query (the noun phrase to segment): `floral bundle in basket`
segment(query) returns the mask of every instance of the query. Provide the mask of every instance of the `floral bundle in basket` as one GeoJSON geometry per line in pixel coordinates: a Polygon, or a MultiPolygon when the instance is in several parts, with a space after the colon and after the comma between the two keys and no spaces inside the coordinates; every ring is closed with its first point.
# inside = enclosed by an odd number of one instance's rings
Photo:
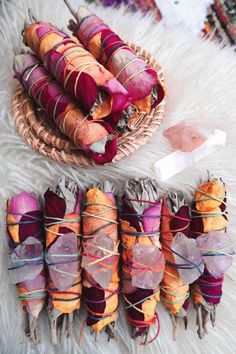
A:
{"type": "Polygon", "coordinates": [[[165,94],[161,69],[155,60],[145,51],[134,45],[129,45],[124,42],[101,20],[85,8],[80,8],[77,14],[72,10],[77,22],[71,20],[68,27],[74,34],[70,35],[59,29],[53,24],[40,21],[35,18],[29,9],[30,24],[26,20],[23,31],[23,42],[31,51],[27,50],[16,54],[13,66],[15,77],[21,84],[17,89],[13,101],[14,118],[18,131],[31,147],[43,155],[65,163],[80,165],[103,164],[117,161],[130,154],[147,141],[161,122],[164,109],[164,98],[165,94]],[[89,26],[91,33],[85,30],[89,26]]]}

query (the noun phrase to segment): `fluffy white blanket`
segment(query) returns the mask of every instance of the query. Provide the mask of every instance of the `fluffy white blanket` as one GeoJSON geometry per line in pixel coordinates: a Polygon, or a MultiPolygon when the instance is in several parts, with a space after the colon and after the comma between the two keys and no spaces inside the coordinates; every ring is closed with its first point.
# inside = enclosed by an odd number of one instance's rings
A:
{"type": "Polygon", "coordinates": [[[189,30],[195,33],[200,33],[204,26],[204,22],[206,18],[208,6],[214,1],[212,0],[191,0],[191,5],[189,0],[155,0],[156,3],[163,17],[162,20],[166,25],[171,26],[175,26],[180,24],[186,26],[188,30],[189,30]]]}
{"type": "MultiPolygon", "coordinates": [[[[124,13],[124,8],[117,10],[100,8],[95,11],[103,18],[125,39],[139,44],[151,52],[161,62],[168,88],[167,106],[163,124],[148,144],[127,159],[115,165],[83,169],[59,164],[44,158],[30,149],[16,133],[12,118],[11,101],[16,83],[12,76],[13,46],[21,46],[21,32],[24,19],[27,15],[27,9],[29,5],[40,19],[52,21],[65,28],[70,15],[61,0],[15,0],[8,2],[3,0],[0,11],[0,49],[1,57],[0,78],[1,82],[0,89],[0,164],[1,222],[0,255],[0,348],[1,354],[45,353],[49,354],[95,353],[155,353],[235,353],[236,343],[235,329],[236,319],[235,315],[236,299],[235,267],[226,277],[222,302],[217,310],[217,327],[213,329],[209,326],[209,334],[202,341],[197,338],[195,323],[195,313],[192,308],[189,313],[189,327],[187,332],[182,328],[177,342],[173,343],[169,316],[159,303],[157,308],[161,319],[161,333],[155,343],[146,348],[140,348],[137,342],[131,340],[121,304],[120,309],[120,317],[117,324],[119,335],[119,341],[107,343],[105,335],[96,342],[89,334],[89,330],[85,329],[83,346],[79,349],[78,338],[85,314],[82,310],[75,323],[74,336],[58,347],[53,348],[50,343],[48,322],[44,313],[41,317],[41,343],[35,347],[25,339],[23,328],[23,316],[14,286],[9,283],[7,268],[7,241],[4,222],[5,199],[11,194],[24,190],[42,193],[49,186],[54,184],[61,174],[76,180],[81,187],[107,178],[120,183],[130,176],[154,176],[153,167],[154,162],[172,151],[162,135],[162,130],[181,119],[192,121],[205,128],[221,128],[227,132],[228,143],[226,147],[176,176],[162,186],[166,188],[177,188],[185,191],[187,196],[191,198],[194,188],[205,178],[207,169],[224,179],[228,188],[229,231],[235,242],[236,232],[236,94],[236,57],[231,48],[220,49],[219,45],[203,40],[180,27],[165,28],[162,24],[154,24],[151,17],[144,18],[138,13],[133,15],[124,13]]],[[[71,1],[74,6],[78,6],[78,2],[71,1]]]]}

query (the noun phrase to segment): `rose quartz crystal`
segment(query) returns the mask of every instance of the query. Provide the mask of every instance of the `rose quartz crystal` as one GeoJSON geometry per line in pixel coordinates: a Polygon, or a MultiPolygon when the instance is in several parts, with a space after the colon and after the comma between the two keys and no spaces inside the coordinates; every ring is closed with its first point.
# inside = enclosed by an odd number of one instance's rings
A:
{"type": "Polygon", "coordinates": [[[163,277],[164,273],[164,266],[163,266],[165,262],[164,257],[162,253],[157,246],[153,246],[141,244],[137,243],[133,248],[133,252],[132,287],[138,287],[144,289],[156,289],[160,283],[163,277]]]}
{"type": "Polygon", "coordinates": [[[221,277],[228,268],[232,265],[233,261],[233,255],[235,254],[233,244],[230,236],[224,233],[217,231],[213,231],[206,234],[204,234],[197,237],[196,241],[201,252],[206,266],[208,271],[213,277],[217,278],[221,277]]]}
{"type": "Polygon", "coordinates": [[[178,232],[175,236],[173,241],[171,245],[171,248],[174,254],[175,263],[179,266],[178,269],[179,274],[184,285],[185,284],[191,284],[200,277],[204,270],[204,264],[202,258],[201,253],[197,245],[196,240],[190,239],[180,232],[178,232]]]}
{"type": "Polygon", "coordinates": [[[202,134],[198,128],[182,120],[178,123],[172,126],[164,131],[163,134],[169,141],[171,145],[174,149],[178,149],[184,152],[190,152],[194,150],[202,144],[206,139],[206,137],[202,134]]]}
{"type": "Polygon", "coordinates": [[[29,280],[33,280],[39,275],[43,268],[43,247],[41,243],[36,238],[32,237],[28,237],[23,243],[16,247],[14,251],[10,254],[9,259],[9,275],[12,283],[15,284],[29,280]]]}
{"type": "Polygon", "coordinates": [[[80,260],[79,253],[78,242],[76,234],[72,233],[70,233],[59,236],[55,243],[51,246],[48,252],[49,272],[52,280],[55,286],[58,290],[63,291],[72,286],[79,271],[79,264],[80,260]]]}
{"type": "Polygon", "coordinates": [[[114,251],[115,244],[113,240],[108,236],[103,232],[84,242],[85,250],[85,254],[82,258],[82,266],[88,273],[102,288],[107,288],[111,280],[112,272],[111,266],[116,260],[117,255],[111,255],[112,251],[114,251]],[[103,261],[100,262],[98,261],[104,257],[103,261]]]}

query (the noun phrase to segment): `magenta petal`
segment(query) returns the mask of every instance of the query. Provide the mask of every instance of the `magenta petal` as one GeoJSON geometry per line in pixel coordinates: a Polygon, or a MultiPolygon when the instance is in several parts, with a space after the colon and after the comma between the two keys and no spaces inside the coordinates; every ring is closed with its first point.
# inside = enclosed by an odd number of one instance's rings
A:
{"type": "Polygon", "coordinates": [[[189,228],[188,226],[190,222],[190,214],[189,207],[186,205],[182,205],[176,214],[176,217],[171,219],[170,224],[170,230],[184,230],[183,233],[187,236],[188,236],[189,228]]]}
{"type": "MultiPolygon", "coordinates": [[[[88,111],[91,109],[95,102],[98,94],[98,88],[95,81],[94,80],[91,76],[85,73],[81,73],[80,78],[79,77],[76,93],[76,97],[78,97],[80,102],[81,102],[88,111]]],[[[77,72],[73,72],[70,76],[70,80],[68,80],[67,89],[67,91],[71,92],[75,92],[74,91],[75,84],[78,73],[77,72]]]]}
{"type": "Polygon", "coordinates": [[[90,155],[97,164],[103,165],[107,163],[112,161],[115,156],[117,152],[117,139],[112,139],[114,140],[110,140],[106,143],[105,150],[105,154],[93,153],[90,155]]]}
{"type": "Polygon", "coordinates": [[[224,277],[216,278],[210,275],[206,269],[205,268],[204,274],[199,278],[198,283],[200,290],[204,295],[204,300],[212,304],[216,304],[220,303],[221,298],[222,294],[222,289],[224,277]]]}
{"type": "Polygon", "coordinates": [[[41,229],[42,225],[41,218],[42,217],[38,200],[35,195],[25,192],[23,192],[16,196],[11,198],[8,204],[8,210],[9,214],[12,214],[17,221],[20,222],[19,227],[19,241],[22,242],[28,237],[31,236],[38,238],[36,239],[41,239],[41,229]]]}
{"type": "MultiPolygon", "coordinates": [[[[89,287],[84,287],[83,290],[83,295],[85,299],[89,299],[90,300],[87,304],[88,308],[92,311],[98,313],[104,313],[106,306],[106,301],[104,301],[105,293],[105,291],[100,289],[99,287],[93,287],[87,288],[89,287]]],[[[91,317],[89,316],[87,320],[87,325],[90,326],[98,322],[100,317],[99,315],[95,315],[91,317]],[[97,317],[98,319],[95,318],[97,317]]]]}
{"type": "MultiPolygon", "coordinates": [[[[25,192],[21,192],[21,193],[10,199],[9,206],[9,211],[10,213],[14,213],[25,214],[29,212],[35,211],[40,209],[39,203],[35,195],[25,192]]],[[[15,215],[15,219],[20,220],[21,219],[21,215],[15,215]]]]}
{"type": "MultiPolygon", "coordinates": [[[[114,140],[108,140],[105,147],[105,154],[101,154],[92,152],[90,152],[90,155],[97,164],[101,164],[102,165],[106,163],[111,162],[112,160],[115,156],[117,152],[117,139],[112,139],[114,140]]],[[[109,123],[105,122],[103,122],[102,125],[107,129],[108,133],[113,133],[113,129],[109,123]]]]}
{"type": "Polygon", "coordinates": [[[81,101],[88,110],[90,110],[95,102],[98,94],[98,88],[95,81],[94,80],[91,76],[85,73],[80,74],[80,78],[78,84],[78,88],[77,92],[78,92],[81,98],[80,99],[81,101]]]}
{"type": "MultiPolygon", "coordinates": [[[[154,292],[153,290],[148,289],[144,289],[138,288],[135,292],[128,294],[126,294],[126,297],[130,303],[134,304],[138,304],[134,307],[130,306],[127,310],[128,315],[133,319],[137,321],[144,321],[144,314],[140,310],[140,312],[135,309],[135,307],[139,308],[141,310],[142,308],[143,299],[145,299],[152,296],[154,292]]],[[[138,331],[135,335],[136,337],[140,335],[146,330],[149,325],[146,326],[138,327],[138,331]]]]}
{"type": "Polygon", "coordinates": [[[120,111],[125,109],[129,106],[131,102],[131,98],[128,93],[126,89],[114,78],[107,82],[105,87],[104,87],[109,94],[113,97],[113,100],[112,111],[117,112],[115,111],[120,111]]]}
{"type": "Polygon", "coordinates": [[[29,236],[32,236],[40,240],[42,240],[42,219],[41,221],[42,216],[41,212],[42,211],[38,210],[37,211],[29,212],[28,213],[23,215],[20,221],[21,223],[19,226],[19,236],[20,242],[22,242],[26,240],[29,236]],[[32,217],[37,218],[38,220],[33,221],[32,217]]]}
{"type": "Polygon", "coordinates": [[[66,109],[68,105],[71,101],[69,97],[65,95],[63,89],[58,86],[50,85],[49,85],[43,90],[43,94],[41,94],[41,102],[43,107],[45,107],[48,117],[54,117],[54,120],[57,121],[57,118],[63,114],[64,114],[66,109]],[[56,107],[57,107],[55,112],[55,106],[58,100],[59,98],[59,102],[56,107]],[[63,98],[61,95],[64,94],[63,98]]]}
{"type": "Polygon", "coordinates": [[[165,96],[165,92],[163,87],[159,82],[157,85],[157,90],[158,94],[157,99],[153,102],[152,107],[153,108],[154,108],[159,104],[161,103],[165,96]]]}
{"type": "Polygon", "coordinates": [[[128,91],[133,98],[134,101],[142,100],[150,94],[154,86],[156,85],[157,81],[157,72],[151,69],[146,69],[146,70],[138,74],[131,79],[126,87],[128,91]]]}
{"type": "Polygon", "coordinates": [[[187,311],[189,307],[190,301],[189,303],[189,298],[187,298],[184,303],[183,306],[182,306],[185,311],[187,311]]]}
{"type": "MultiPolygon", "coordinates": [[[[46,34],[46,33],[51,32],[52,28],[47,28],[49,27],[45,25],[41,25],[41,26],[37,28],[36,32],[38,37],[41,38],[46,34]]],[[[38,22],[39,24],[42,22],[38,22]]]]}
{"type": "MultiPolygon", "coordinates": [[[[104,51],[107,57],[108,58],[117,48],[117,44],[123,45],[124,43],[118,36],[107,27],[108,28],[102,31],[101,39],[103,43],[103,45],[104,51]]],[[[132,52],[131,48],[130,51],[131,52],[132,52]]],[[[128,49],[130,48],[125,48],[128,49]]],[[[104,64],[106,64],[105,62],[104,64]]]]}
{"type": "Polygon", "coordinates": [[[67,227],[61,226],[63,227],[59,227],[58,232],[58,234],[67,234],[73,232],[73,230],[67,227]]]}
{"type": "Polygon", "coordinates": [[[63,218],[65,214],[66,210],[66,203],[64,199],[60,197],[55,193],[49,190],[47,190],[44,195],[45,205],[44,203],[45,213],[46,218],[47,216],[46,222],[48,223],[55,222],[55,220],[51,219],[50,218],[50,217],[55,218],[55,217],[59,218],[63,218]]]}
{"type": "Polygon", "coordinates": [[[47,100],[49,101],[45,101],[47,109],[47,113],[49,117],[54,117],[55,122],[57,122],[57,119],[62,115],[64,114],[69,102],[67,95],[61,98],[59,103],[57,106],[56,112],[54,111],[56,102],[59,97],[59,95],[55,95],[53,99],[50,100],[49,97],[47,100]]]}
{"type": "Polygon", "coordinates": [[[143,214],[142,220],[143,226],[145,232],[150,232],[157,231],[159,228],[160,224],[160,220],[159,216],[161,215],[162,201],[161,199],[159,203],[157,203],[144,211],[143,214]],[[157,216],[157,218],[155,218],[145,217],[145,215],[157,216]]]}

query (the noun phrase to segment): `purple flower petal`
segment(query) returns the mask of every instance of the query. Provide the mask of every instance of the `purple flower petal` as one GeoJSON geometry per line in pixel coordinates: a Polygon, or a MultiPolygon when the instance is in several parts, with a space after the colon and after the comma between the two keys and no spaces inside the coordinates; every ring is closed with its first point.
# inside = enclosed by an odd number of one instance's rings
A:
{"type": "Polygon", "coordinates": [[[145,232],[150,232],[158,230],[160,225],[160,218],[157,217],[153,218],[148,217],[149,215],[152,216],[159,216],[161,215],[162,201],[161,199],[159,202],[147,209],[143,212],[142,223],[143,223],[143,227],[145,232]],[[145,215],[148,215],[146,218],[145,215]]]}
{"type": "Polygon", "coordinates": [[[11,198],[8,206],[9,210],[9,212],[14,214],[14,217],[18,220],[20,220],[22,216],[21,215],[21,214],[25,214],[34,211],[38,211],[40,208],[38,200],[34,194],[31,194],[27,192],[21,192],[21,193],[11,198]]]}

